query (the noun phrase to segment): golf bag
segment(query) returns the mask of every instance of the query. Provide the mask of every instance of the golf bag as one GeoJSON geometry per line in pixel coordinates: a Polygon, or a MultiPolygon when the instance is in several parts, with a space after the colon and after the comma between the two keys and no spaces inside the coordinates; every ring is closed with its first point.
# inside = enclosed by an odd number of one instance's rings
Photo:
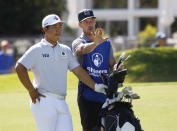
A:
{"type": "MultiPolygon", "coordinates": [[[[102,126],[102,131],[143,131],[140,124],[140,121],[137,117],[136,118],[132,109],[132,100],[134,99],[138,99],[140,98],[137,94],[132,91],[131,87],[126,87],[122,89],[123,90],[119,92],[117,91],[119,87],[122,87],[125,77],[127,73],[127,69],[124,69],[120,71],[119,70],[120,67],[123,62],[123,59],[125,55],[125,53],[123,53],[120,57],[117,66],[117,70],[116,70],[112,72],[108,75],[107,76],[103,74],[102,75],[102,79],[103,77],[104,84],[108,85],[108,89],[106,91],[107,100],[106,101],[103,105],[101,110],[100,113],[99,119],[102,126]]],[[[128,57],[124,60],[124,61],[128,59],[128,57]]]]}

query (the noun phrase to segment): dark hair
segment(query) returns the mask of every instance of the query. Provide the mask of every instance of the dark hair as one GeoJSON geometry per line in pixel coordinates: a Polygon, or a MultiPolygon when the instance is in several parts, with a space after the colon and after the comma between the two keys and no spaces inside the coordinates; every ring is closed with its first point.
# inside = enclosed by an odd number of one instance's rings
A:
{"type": "MultiPolygon", "coordinates": [[[[41,29],[43,39],[45,34],[45,33],[42,27],[41,29]]],[[[50,25],[44,27],[48,28],[47,29],[48,31],[49,26],[50,25]]]]}
{"type": "Polygon", "coordinates": [[[46,27],[48,30],[49,26],[49,25],[44,27],[46,27]]]}

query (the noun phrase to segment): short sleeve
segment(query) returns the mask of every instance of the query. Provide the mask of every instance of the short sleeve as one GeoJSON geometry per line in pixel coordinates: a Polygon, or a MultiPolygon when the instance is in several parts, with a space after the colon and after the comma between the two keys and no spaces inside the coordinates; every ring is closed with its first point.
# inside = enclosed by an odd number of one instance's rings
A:
{"type": "Polygon", "coordinates": [[[20,63],[25,66],[28,70],[32,68],[34,66],[36,58],[36,49],[33,47],[31,47],[31,48],[27,50],[23,56],[18,60],[18,63],[20,63]]]}
{"type": "Polygon", "coordinates": [[[80,65],[76,59],[76,58],[73,54],[73,53],[69,48],[69,63],[68,67],[70,71],[74,69],[75,68],[80,65]]]}
{"type": "Polygon", "coordinates": [[[74,40],[72,44],[72,50],[75,55],[75,53],[79,45],[83,44],[82,40],[78,38],[79,39],[74,40]]]}

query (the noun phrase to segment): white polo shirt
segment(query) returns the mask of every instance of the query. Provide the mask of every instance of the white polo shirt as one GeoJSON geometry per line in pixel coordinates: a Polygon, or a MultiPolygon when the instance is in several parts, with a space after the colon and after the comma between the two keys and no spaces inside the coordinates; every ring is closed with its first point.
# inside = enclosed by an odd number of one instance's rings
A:
{"type": "Polygon", "coordinates": [[[39,92],[48,92],[56,94],[62,96],[66,97],[67,79],[67,70],[69,69],[70,71],[78,66],[79,66],[79,64],[76,59],[73,55],[72,52],[68,46],[57,43],[55,47],[47,41],[43,39],[38,43],[33,46],[25,52],[25,54],[17,61],[22,64],[29,70],[29,69],[33,72],[34,76],[33,84],[35,88],[38,88],[39,92]]]}

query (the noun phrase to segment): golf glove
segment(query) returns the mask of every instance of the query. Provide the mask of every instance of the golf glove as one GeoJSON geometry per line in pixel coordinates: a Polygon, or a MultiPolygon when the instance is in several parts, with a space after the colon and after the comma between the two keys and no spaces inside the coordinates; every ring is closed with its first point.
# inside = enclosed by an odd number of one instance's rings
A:
{"type": "Polygon", "coordinates": [[[95,87],[95,91],[100,93],[104,93],[105,95],[105,89],[109,88],[108,87],[107,85],[101,84],[97,84],[96,82],[95,87]]]}

